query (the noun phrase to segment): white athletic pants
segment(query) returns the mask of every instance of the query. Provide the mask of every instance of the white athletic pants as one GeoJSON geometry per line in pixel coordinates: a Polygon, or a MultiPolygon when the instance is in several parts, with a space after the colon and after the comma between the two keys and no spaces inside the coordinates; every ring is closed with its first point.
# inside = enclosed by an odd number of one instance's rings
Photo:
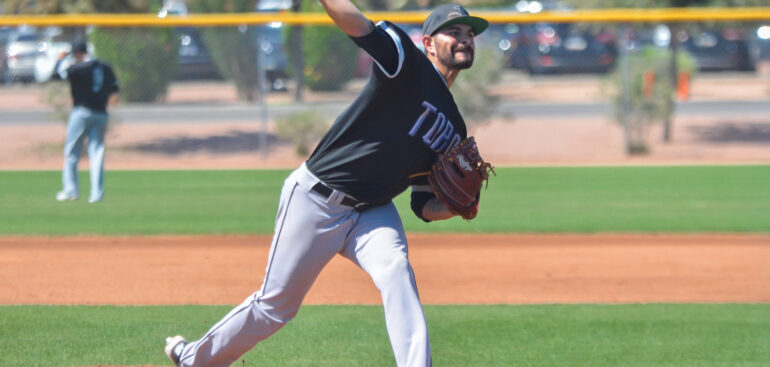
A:
{"type": "Polygon", "coordinates": [[[104,171],[105,139],[108,117],[107,113],[96,112],[84,107],[75,106],[69,116],[66,134],[66,141],[64,149],[64,161],[62,174],[63,192],[70,196],[79,196],[78,164],[82,153],[84,140],[88,136],[88,152],[90,168],[90,193],[89,200],[94,201],[101,200],[104,194],[104,171]]]}
{"type": "Polygon", "coordinates": [[[401,220],[393,203],[360,212],[339,204],[345,195],[335,190],[328,199],[310,190],[319,181],[303,164],[286,179],[282,190],[273,238],[262,288],[247,298],[210,329],[201,339],[187,345],[180,359],[180,366],[228,366],[260,342],[276,332],[295,316],[306,294],[325,265],[338,253],[351,260],[370,275],[382,295],[387,329],[398,366],[431,366],[431,356],[426,324],[412,269],[408,261],[407,244],[401,220]]]}

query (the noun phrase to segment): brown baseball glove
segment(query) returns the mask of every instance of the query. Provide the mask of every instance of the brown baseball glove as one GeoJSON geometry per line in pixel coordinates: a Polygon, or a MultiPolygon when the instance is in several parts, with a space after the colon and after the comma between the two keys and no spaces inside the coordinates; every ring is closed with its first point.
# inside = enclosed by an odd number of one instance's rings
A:
{"type": "Polygon", "coordinates": [[[450,211],[461,216],[467,220],[473,219],[477,215],[481,189],[484,183],[488,184],[489,172],[495,174],[492,165],[484,161],[479,152],[474,137],[468,137],[456,146],[438,157],[428,176],[429,185],[438,199],[445,204],[450,211]]]}

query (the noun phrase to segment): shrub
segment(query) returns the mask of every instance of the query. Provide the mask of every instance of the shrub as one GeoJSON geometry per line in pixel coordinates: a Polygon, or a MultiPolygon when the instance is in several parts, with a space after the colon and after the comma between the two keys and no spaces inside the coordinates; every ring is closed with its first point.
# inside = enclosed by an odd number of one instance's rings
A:
{"type": "MultiPolygon", "coordinates": [[[[676,90],[671,80],[670,65],[670,50],[649,46],[626,56],[628,60],[622,59],[618,60],[618,65],[612,73],[608,74],[605,84],[613,103],[615,118],[618,123],[627,123],[626,138],[628,145],[628,154],[645,154],[648,150],[647,136],[651,125],[662,122],[670,118],[674,112],[674,102],[676,90]],[[624,77],[628,78],[628,97],[624,91],[624,77]],[[623,62],[628,62],[628,75],[624,76],[623,62]]],[[[684,52],[678,52],[677,57],[679,72],[694,73],[695,63],[691,56],[684,52]]]]}
{"type": "Polygon", "coordinates": [[[358,55],[358,48],[338,27],[324,26],[308,26],[303,30],[302,45],[304,62],[303,79],[305,85],[312,90],[327,91],[341,90],[353,77],[355,71],[358,55]]]}
{"type": "Polygon", "coordinates": [[[502,56],[493,49],[488,47],[477,47],[473,66],[460,72],[451,89],[454,98],[460,112],[469,127],[475,124],[479,124],[488,121],[493,115],[499,104],[500,97],[490,93],[490,87],[499,82],[502,74],[502,56]]]}
{"type": "MultiPolygon", "coordinates": [[[[241,25],[236,27],[201,27],[201,33],[204,44],[212,58],[213,62],[224,78],[232,82],[236,87],[240,100],[255,101],[259,94],[259,83],[257,58],[256,27],[252,26],[241,25]]],[[[246,13],[255,11],[258,0],[234,0],[222,1],[200,0],[186,0],[187,5],[193,13],[246,13]]]]}
{"type": "Polygon", "coordinates": [[[93,45],[97,57],[112,66],[119,80],[122,99],[129,102],[151,102],[165,96],[170,82],[175,78],[178,68],[178,46],[172,29],[166,28],[145,28],[131,27],[129,28],[98,28],[93,31],[89,38],[93,45]]]}
{"type": "Polygon", "coordinates": [[[257,63],[257,49],[255,44],[256,34],[256,27],[212,27],[202,29],[203,40],[217,68],[227,80],[232,81],[236,86],[240,100],[253,101],[257,99],[259,88],[259,83],[257,63]]]}
{"type": "Polygon", "coordinates": [[[60,80],[56,80],[46,84],[45,89],[44,101],[51,109],[51,115],[53,119],[60,121],[66,124],[67,123],[70,110],[72,104],[71,99],[69,83],[60,80]]]}
{"type": "Polygon", "coordinates": [[[282,139],[291,141],[296,146],[296,154],[303,157],[308,155],[313,144],[317,142],[330,127],[325,117],[314,111],[310,110],[305,112],[291,114],[277,118],[277,135],[282,139]]]}
{"type": "MultiPolygon", "coordinates": [[[[358,60],[359,50],[349,37],[336,26],[305,26],[302,31],[302,42],[301,46],[304,69],[302,70],[303,76],[303,82],[309,89],[319,91],[334,91],[343,89],[347,82],[353,78],[358,60]]],[[[303,3],[303,12],[323,12],[323,7],[316,1],[308,3],[303,3]]],[[[291,44],[293,33],[297,31],[293,26],[284,36],[287,45],[291,44]]],[[[294,53],[294,47],[289,47],[289,56],[291,65],[297,57],[294,53]]]]}

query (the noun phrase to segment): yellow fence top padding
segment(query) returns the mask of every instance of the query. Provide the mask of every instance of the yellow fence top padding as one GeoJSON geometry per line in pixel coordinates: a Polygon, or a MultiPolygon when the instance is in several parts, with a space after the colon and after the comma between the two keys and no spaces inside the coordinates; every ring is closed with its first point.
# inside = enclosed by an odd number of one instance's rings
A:
{"type": "MultiPolygon", "coordinates": [[[[111,27],[146,26],[235,26],[245,24],[263,24],[277,21],[287,24],[332,24],[331,19],[324,13],[306,13],[273,12],[269,13],[238,13],[196,14],[181,16],[170,15],[162,18],[152,14],[92,14],[40,15],[0,15],[0,26],[26,25],[33,26],[82,26],[89,25],[111,27]]],[[[670,8],[648,9],[588,9],[568,11],[546,11],[534,14],[508,11],[474,11],[473,15],[483,17],[494,23],[573,22],[682,22],[705,21],[770,21],[770,7],[754,7],[752,8],[670,8]]],[[[422,23],[429,13],[425,12],[366,12],[367,16],[374,21],[387,20],[397,23],[422,23]]]]}

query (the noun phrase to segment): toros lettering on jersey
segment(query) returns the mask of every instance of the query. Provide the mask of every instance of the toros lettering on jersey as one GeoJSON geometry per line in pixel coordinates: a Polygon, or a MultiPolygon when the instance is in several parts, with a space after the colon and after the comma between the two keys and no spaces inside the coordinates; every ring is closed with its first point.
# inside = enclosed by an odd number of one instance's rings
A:
{"type": "Polygon", "coordinates": [[[427,121],[432,121],[432,125],[428,129],[426,133],[422,135],[422,141],[429,146],[431,150],[438,153],[442,153],[458,144],[461,140],[460,134],[456,133],[453,124],[446,118],[445,114],[441,112],[434,106],[425,100],[422,104],[425,109],[415,122],[409,132],[410,136],[414,137],[422,126],[427,121]]]}

